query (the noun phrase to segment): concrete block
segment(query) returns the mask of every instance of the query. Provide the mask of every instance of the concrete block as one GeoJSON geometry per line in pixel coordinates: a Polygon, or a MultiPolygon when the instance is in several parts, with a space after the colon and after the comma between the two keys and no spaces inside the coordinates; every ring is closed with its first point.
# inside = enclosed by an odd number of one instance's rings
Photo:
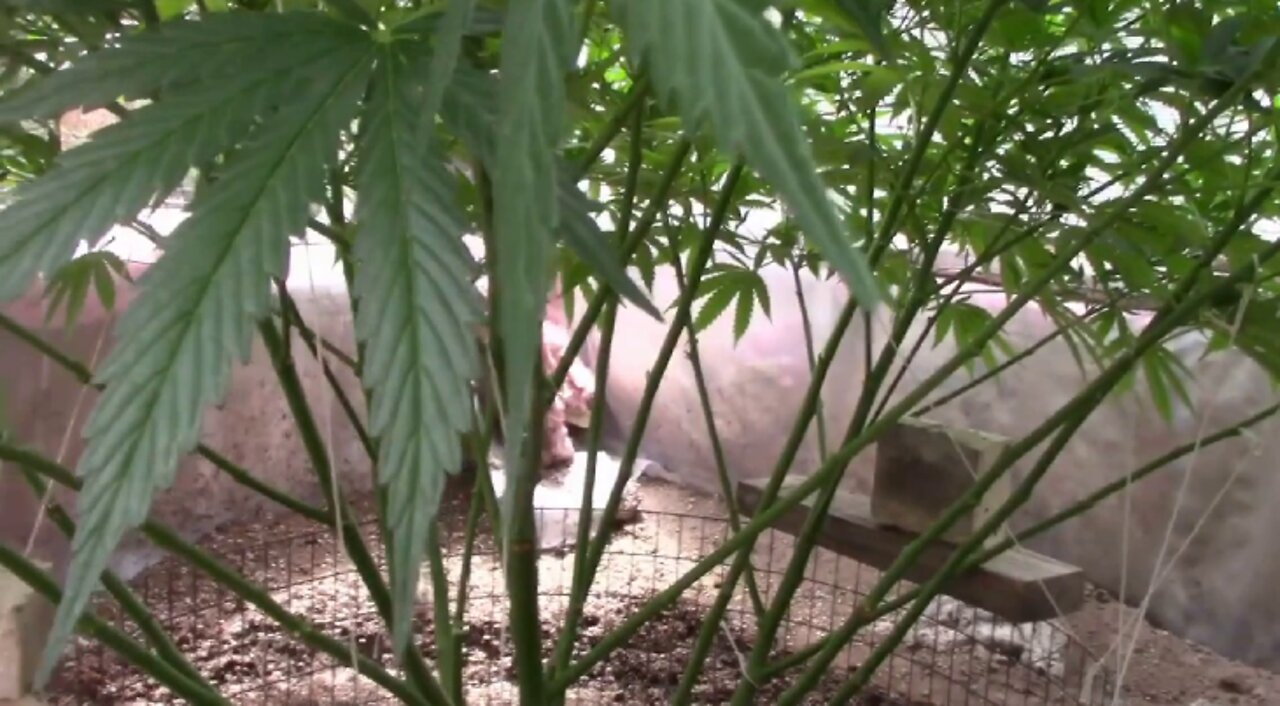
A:
{"type": "MultiPolygon", "coordinates": [[[[974,486],[977,476],[987,470],[1008,444],[1007,439],[975,430],[952,427],[928,420],[908,418],[887,430],[878,441],[871,497],[871,517],[879,524],[915,533],[923,533],[957,500],[974,486]]],[[[966,540],[1005,501],[1011,489],[1007,473],[982,498],[975,508],[960,518],[941,538],[956,543],[966,540]]],[[[997,531],[988,542],[998,541],[1005,534],[997,531]]]]}
{"type": "Polygon", "coordinates": [[[16,576],[4,569],[0,569],[0,704],[7,700],[21,701],[30,691],[34,674],[52,626],[55,606],[16,576]]]}

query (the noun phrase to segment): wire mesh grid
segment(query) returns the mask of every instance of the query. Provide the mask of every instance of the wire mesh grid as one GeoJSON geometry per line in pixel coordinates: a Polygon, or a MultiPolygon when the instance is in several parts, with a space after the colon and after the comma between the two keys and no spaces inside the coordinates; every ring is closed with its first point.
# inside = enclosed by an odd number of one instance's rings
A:
{"type": "MultiPolygon", "coordinates": [[[[186,564],[168,559],[136,578],[135,590],[198,671],[233,703],[292,706],[398,703],[396,697],[350,667],[357,653],[400,678],[381,620],[354,566],[337,548],[331,528],[286,536],[226,543],[211,551],[225,564],[263,588],[263,596],[333,638],[341,648],[335,656],[318,652],[289,637],[261,608],[240,598],[186,564]]],[[[890,656],[858,703],[894,706],[1101,704],[1105,675],[1085,675],[1083,647],[1052,622],[1014,626],[954,600],[935,600],[901,646],[890,656]]],[[[605,553],[584,612],[573,652],[575,660],[720,545],[730,527],[724,519],[668,512],[646,512],[640,524],[621,530],[605,553]]],[[[727,561],[690,586],[678,600],[567,690],[568,703],[668,703],[727,570],[727,561]]],[[[464,656],[464,689],[468,703],[515,703],[504,578],[491,540],[482,531],[466,572],[467,606],[460,637],[464,656]]],[[[769,655],[776,662],[805,649],[844,621],[879,576],[873,569],[819,547],[814,552],[769,655]]],[[[72,645],[52,684],[51,704],[181,703],[176,697],[97,644],[79,640],[72,645]]],[[[742,667],[755,644],[757,624],[749,591],[740,581],[694,691],[694,703],[726,703],[742,678],[742,667]]],[[[572,551],[548,551],[540,557],[538,590],[543,639],[549,653],[564,621],[575,560],[572,551]]],[[[773,600],[791,554],[792,537],[768,530],[755,545],[751,575],[764,604],[773,600]]],[[[809,703],[824,703],[892,627],[892,615],[865,628],[838,656],[809,703]]],[[[415,635],[427,663],[437,663],[429,573],[424,566],[415,635]]],[[[443,531],[444,563],[455,602],[464,569],[461,527],[443,531]]],[[[804,666],[782,672],[761,686],[759,703],[773,702],[804,666]]],[[[123,617],[117,605],[104,597],[95,603],[97,613],[141,640],[140,631],[123,617]]],[[[572,528],[578,511],[540,510],[540,524],[572,528]]],[[[367,538],[377,532],[374,522],[361,525],[367,538]]]]}

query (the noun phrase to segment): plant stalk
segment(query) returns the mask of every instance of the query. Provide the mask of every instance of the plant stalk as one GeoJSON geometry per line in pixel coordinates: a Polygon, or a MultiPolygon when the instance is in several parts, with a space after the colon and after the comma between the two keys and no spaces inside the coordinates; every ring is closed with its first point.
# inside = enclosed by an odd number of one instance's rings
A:
{"type": "MultiPolygon", "coordinates": [[[[113,571],[107,570],[101,576],[103,585],[125,612],[137,625],[159,658],[204,690],[212,698],[221,698],[216,690],[196,669],[172,641],[159,622],[145,605],[113,571]]],[[[69,538],[75,534],[75,524],[61,504],[51,499],[46,506],[48,516],[64,535],[69,538]]],[[[20,469],[37,498],[50,497],[47,484],[41,475],[22,465],[20,469]]]]}
{"type": "MultiPolygon", "coordinates": [[[[257,608],[283,628],[286,633],[296,637],[309,646],[343,662],[350,658],[348,646],[316,629],[310,622],[289,612],[271,597],[269,593],[200,548],[188,542],[166,527],[149,520],[141,525],[140,530],[152,543],[187,562],[257,608]]],[[[72,471],[38,454],[0,441],[0,460],[20,464],[65,487],[79,492],[83,483],[72,471]]],[[[408,703],[426,706],[439,706],[448,704],[447,700],[430,701],[391,675],[380,664],[359,655],[355,668],[362,674],[408,703]]]]}
{"type": "MultiPolygon", "coordinates": [[[[168,662],[152,654],[121,631],[95,616],[87,614],[79,618],[76,631],[104,644],[178,695],[192,703],[201,706],[227,706],[231,703],[216,693],[212,693],[198,682],[193,682],[189,676],[171,666],[168,662]]],[[[53,579],[22,555],[8,546],[0,544],[0,566],[14,575],[55,605],[60,601],[62,593],[53,579]]]]}
{"type": "MultiPolygon", "coordinates": [[[[389,591],[355,523],[352,510],[345,500],[336,479],[322,436],[309,405],[292,359],[286,356],[284,341],[270,319],[259,323],[259,330],[276,370],[278,378],[326,501],[330,516],[328,524],[334,528],[366,587],[382,619],[389,629],[392,623],[391,599],[389,591]]],[[[411,681],[420,692],[434,702],[449,703],[442,688],[427,668],[420,653],[410,645],[401,657],[411,681]]]]}
{"type": "MultiPolygon", "coordinates": [[[[1112,482],[1105,484],[1081,500],[1022,531],[1006,537],[964,560],[959,573],[977,568],[999,555],[1031,540],[1058,526],[1087,512],[1109,497],[1139,482],[1183,457],[1218,442],[1239,436],[1247,429],[1273,416],[1280,411],[1280,404],[1273,404],[1240,421],[1201,438],[1181,445],[1112,482]]],[[[769,666],[769,675],[775,676],[805,662],[821,651],[826,644],[832,642],[843,646],[863,627],[910,604],[922,591],[917,587],[906,591],[869,612],[863,611],[820,642],[815,643],[769,666]]]]}

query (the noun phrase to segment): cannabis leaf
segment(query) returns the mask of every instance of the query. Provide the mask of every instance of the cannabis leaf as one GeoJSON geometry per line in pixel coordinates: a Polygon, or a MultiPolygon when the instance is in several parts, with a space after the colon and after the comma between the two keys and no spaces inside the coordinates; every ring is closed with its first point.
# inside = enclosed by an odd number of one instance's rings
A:
{"type": "Polygon", "coordinates": [[[531,424],[531,405],[535,367],[540,358],[538,343],[550,278],[555,230],[560,220],[557,206],[555,149],[563,130],[565,97],[564,74],[572,59],[571,32],[572,5],[566,0],[527,0],[509,7],[503,37],[496,165],[494,172],[494,235],[497,248],[495,276],[502,286],[495,294],[505,374],[507,466],[514,473],[523,467],[524,437],[531,424]]]}
{"type": "Polygon", "coordinates": [[[87,300],[91,286],[105,310],[113,310],[115,300],[115,276],[130,281],[127,265],[116,255],[108,251],[94,251],[81,256],[62,266],[50,277],[45,289],[45,296],[49,299],[46,309],[46,323],[50,323],[61,305],[65,305],[65,326],[69,329],[74,327],[87,300]]]}
{"type": "Polygon", "coordinates": [[[434,51],[428,71],[424,116],[432,121],[439,111],[444,94],[453,77],[458,61],[462,41],[475,10],[475,0],[453,0],[446,9],[439,29],[434,36],[434,51]]]}
{"type": "Polygon", "coordinates": [[[353,248],[358,262],[352,293],[359,301],[355,323],[356,335],[365,345],[363,380],[370,392],[370,431],[379,438],[379,477],[387,487],[394,650],[399,653],[408,645],[421,563],[431,523],[435,520],[446,472],[456,472],[461,463],[459,436],[469,428],[471,409],[470,383],[479,373],[478,354],[472,342],[473,327],[483,316],[470,276],[475,266],[461,240],[467,225],[455,202],[452,179],[431,139],[423,105],[425,62],[411,62],[393,47],[382,51],[360,127],[357,215],[359,229],[353,248]]]}
{"type": "MultiPolygon", "coordinates": [[[[292,36],[271,19],[264,23],[280,32],[248,31],[232,32],[225,22],[215,22],[211,36],[231,36],[237,40],[211,46],[244,48],[243,35],[271,42],[257,46],[259,54],[228,59],[224,68],[235,72],[210,81],[195,83],[171,97],[135,111],[129,118],[101,130],[91,141],[60,156],[45,177],[20,185],[15,203],[0,213],[0,301],[21,295],[36,274],[49,271],[70,259],[80,239],[94,245],[114,224],[139,212],[154,196],[167,194],[177,187],[193,165],[200,165],[233,146],[256,118],[291,96],[294,72],[338,51],[362,35],[335,22],[305,41],[286,41],[292,36]]],[[[150,62],[167,65],[200,61],[175,45],[167,58],[138,50],[132,43],[88,57],[82,63],[28,85],[35,94],[50,92],[42,103],[63,108],[75,102],[62,94],[84,90],[111,91],[112,96],[131,91],[131,86],[152,84],[127,72],[117,77],[94,75],[91,89],[66,79],[82,66],[119,65],[118,54],[141,55],[150,62]]],[[[17,97],[0,102],[0,115],[38,108],[17,97]]],[[[149,47],[168,35],[166,29],[138,36],[137,42],[149,47]]],[[[236,15],[238,25],[255,25],[259,23],[236,15]]],[[[175,39],[192,40],[183,31],[175,39]]],[[[181,76],[175,72],[167,80],[176,82],[181,76]]],[[[300,26],[315,27],[312,21],[301,21],[300,26]]]]}
{"type": "Polygon", "coordinates": [[[75,107],[96,108],[118,99],[131,100],[151,97],[155,92],[203,81],[211,83],[235,77],[245,71],[254,71],[260,60],[271,61],[283,51],[316,49],[330,41],[343,42],[351,36],[353,28],[314,12],[256,13],[249,19],[239,13],[215,14],[200,20],[183,20],[164,23],[158,30],[130,35],[119,47],[87,55],[72,66],[30,81],[0,100],[0,123],[55,117],[75,107]]]}
{"type": "Polygon", "coordinates": [[[612,0],[617,20],[624,30],[626,45],[634,61],[649,65],[653,82],[663,97],[678,106],[687,130],[697,131],[710,126],[721,149],[734,155],[740,154],[777,189],[806,234],[843,277],[855,297],[868,307],[880,299],[874,278],[864,255],[848,240],[839,217],[818,174],[812,152],[802,130],[798,110],[788,96],[780,77],[795,63],[783,36],[755,13],[735,0],[612,0]]]}
{"type": "MultiPolygon", "coordinates": [[[[560,217],[559,230],[568,246],[602,280],[622,297],[630,301],[655,318],[662,317],[641,288],[625,272],[620,251],[600,230],[598,224],[590,215],[590,200],[571,178],[572,169],[561,160],[557,160],[556,174],[557,208],[560,217]]],[[[459,62],[445,98],[441,115],[446,125],[466,144],[467,148],[492,169],[496,168],[495,121],[498,83],[469,64],[459,62]]]]}
{"type": "MultiPolygon", "coordinates": [[[[322,194],[327,167],[336,160],[339,134],[355,114],[372,62],[372,44],[364,34],[352,34],[348,44],[292,74],[280,110],[229,157],[220,177],[195,199],[192,214],[171,235],[164,256],[139,280],[140,294],[120,320],[117,343],[97,375],[106,388],[84,430],[89,443],[77,468],[85,483],[78,500],[82,520],[74,537],[68,579],[41,667],[40,682],[45,681],[123,533],[145,520],[154,491],[171,484],[180,456],[197,443],[203,410],[222,395],[235,359],[247,360],[255,321],[267,313],[271,298],[270,279],[284,274],[289,236],[304,229],[310,204],[322,194]]],[[[172,64],[185,62],[184,55],[155,58],[172,64]]],[[[251,24],[261,20],[240,15],[238,21],[251,24]]],[[[189,90],[208,90],[196,83],[189,90]]]]}
{"type": "Polygon", "coordinates": [[[733,332],[736,342],[745,334],[757,302],[768,317],[772,304],[766,285],[758,272],[736,266],[713,266],[700,283],[698,297],[705,299],[694,321],[695,332],[705,330],[735,303],[733,332]]]}

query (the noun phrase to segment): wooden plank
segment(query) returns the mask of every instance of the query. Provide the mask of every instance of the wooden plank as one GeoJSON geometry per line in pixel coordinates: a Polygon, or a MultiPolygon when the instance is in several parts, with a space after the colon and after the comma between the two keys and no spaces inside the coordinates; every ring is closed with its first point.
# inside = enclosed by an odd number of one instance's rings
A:
{"type": "MultiPolygon", "coordinates": [[[[995,557],[983,565],[956,576],[945,585],[944,593],[1014,623],[1046,620],[1077,611],[1083,605],[1085,581],[1081,569],[1037,553],[1022,549],[1013,549],[995,557]]],[[[871,518],[869,497],[839,490],[817,540],[817,545],[881,570],[887,569],[916,535],[880,525],[871,518]]],[[[919,560],[904,576],[909,581],[920,583],[935,575],[952,553],[954,545],[939,541],[926,547],[919,560]]],[[[812,508],[812,497],[781,517],[774,525],[775,529],[794,535],[798,534],[812,508]]],[[[738,501],[744,514],[754,514],[758,508],[764,482],[744,481],[738,485],[738,501]]],[[[784,481],[783,494],[805,479],[792,477],[784,481]]]]}
{"type": "MultiPolygon", "coordinates": [[[[914,533],[923,533],[976,484],[977,475],[987,470],[1008,444],[1007,439],[975,430],[955,427],[923,419],[905,418],[883,432],[876,444],[876,460],[870,502],[870,515],[877,523],[914,533]]],[[[975,507],[961,516],[941,538],[956,543],[965,542],[1004,503],[1010,492],[1009,476],[1005,473],[984,493],[975,507]]],[[[987,539],[988,544],[994,544],[1007,536],[1002,528],[987,539]]]]}

